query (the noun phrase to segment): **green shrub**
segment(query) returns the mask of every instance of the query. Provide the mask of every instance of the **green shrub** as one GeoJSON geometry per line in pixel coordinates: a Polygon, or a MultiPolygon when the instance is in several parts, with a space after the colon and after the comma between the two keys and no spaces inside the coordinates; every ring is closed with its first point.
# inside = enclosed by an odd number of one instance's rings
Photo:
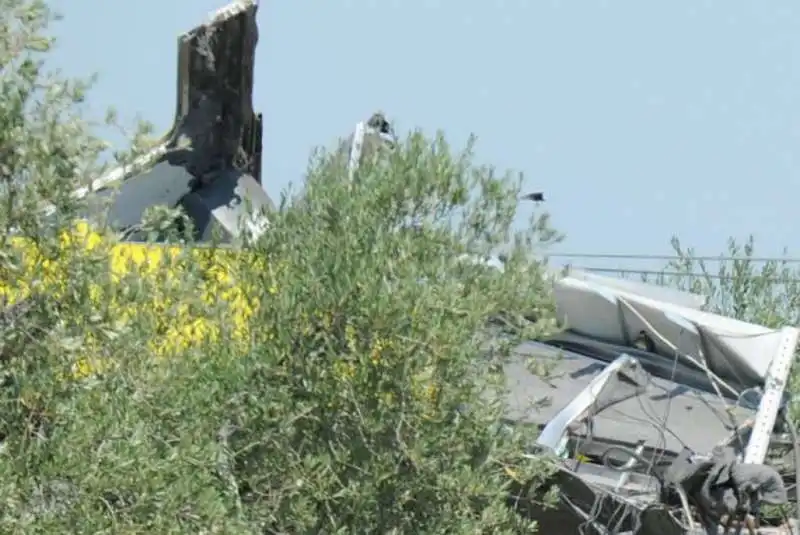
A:
{"type": "Polygon", "coordinates": [[[32,66],[48,16],[39,3],[21,0],[0,0],[4,24],[14,23],[19,40],[30,40],[33,51],[1,42],[0,119],[0,164],[3,174],[0,223],[37,247],[37,259],[58,270],[23,269],[18,247],[6,239],[0,248],[0,286],[26,295],[2,317],[3,369],[0,469],[0,531],[7,533],[523,533],[534,527],[507,507],[507,490],[516,481],[538,481],[547,474],[546,462],[522,455],[533,438],[527,429],[508,430],[497,424],[503,409],[502,378],[496,370],[515,342],[556,329],[543,267],[530,252],[556,239],[545,216],[532,221],[519,233],[513,233],[520,179],[473,164],[471,146],[455,154],[442,139],[414,133],[392,150],[374,153],[349,182],[341,153],[322,154],[313,160],[302,191],[272,215],[270,230],[243,254],[226,256],[226,277],[248,292],[247,315],[206,302],[198,290],[213,274],[202,264],[185,263],[179,272],[165,264],[149,275],[131,268],[122,281],[113,263],[114,235],[102,232],[98,247],[60,237],[73,226],[81,203],[68,194],[84,179],[100,171],[93,165],[103,147],[79,112],[82,94],[54,89],[70,85],[57,79],[37,91],[44,78],[32,66]],[[171,314],[196,314],[215,334],[171,347],[168,359],[157,347],[171,314]],[[508,257],[503,273],[469,261],[502,251],[508,257]],[[75,378],[75,367],[89,355],[111,364],[75,378]],[[55,215],[45,219],[37,208],[46,201],[59,207],[55,215]],[[487,323],[490,318],[505,322],[502,338],[487,323]],[[179,308],[153,306],[152,295],[179,308]]]}
{"type": "Polygon", "coordinates": [[[278,257],[285,268],[277,277],[278,294],[256,319],[266,339],[240,363],[247,370],[234,391],[260,392],[260,398],[227,393],[238,401],[231,408],[239,433],[234,435],[235,448],[259,444],[234,473],[250,504],[248,517],[269,524],[274,532],[455,533],[500,533],[520,530],[519,519],[504,506],[510,471],[527,480],[542,472],[540,464],[520,457],[531,435],[502,436],[496,425],[501,409],[486,393],[498,386],[483,353],[492,334],[486,327],[487,319],[501,314],[512,323],[508,342],[555,328],[542,268],[526,251],[528,240],[552,239],[543,223],[518,237],[503,274],[463,261],[465,250],[480,257],[507,240],[516,207],[518,183],[509,176],[499,177],[472,164],[470,150],[454,155],[441,137],[431,142],[417,132],[386,156],[368,163],[351,183],[346,182],[343,162],[334,155],[320,157],[310,169],[301,202],[280,212],[258,249],[278,257]],[[536,324],[524,324],[523,313],[541,318],[536,324]],[[265,412],[264,397],[275,401],[265,412]]]}

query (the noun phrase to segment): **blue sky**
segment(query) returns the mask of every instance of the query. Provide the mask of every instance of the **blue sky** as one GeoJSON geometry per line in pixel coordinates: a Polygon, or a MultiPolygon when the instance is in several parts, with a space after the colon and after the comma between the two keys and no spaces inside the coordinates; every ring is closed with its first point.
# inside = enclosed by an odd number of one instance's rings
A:
{"type": "MultiPolygon", "coordinates": [[[[348,133],[356,122],[380,108],[403,130],[417,126],[432,131],[441,127],[453,143],[462,144],[472,132],[479,137],[478,156],[482,162],[523,171],[530,190],[544,190],[555,225],[568,235],[560,250],[573,252],[669,254],[673,234],[705,255],[723,253],[727,238],[755,234],[759,254],[779,254],[784,247],[800,256],[798,230],[800,182],[800,4],[792,0],[643,2],[634,0],[529,1],[455,0],[425,1],[330,0],[325,2],[262,2],[254,104],[265,115],[264,186],[274,196],[290,182],[300,181],[311,149],[348,133]]],[[[57,0],[52,3],[66,18],[55,28],[60,40],[54,63],[71,75],[100,74],[92,100],[99,116],[107,105],[116,107],[126,119],[139,115],[166,132],[173,116],[177,35],[202,21],[225,0],[145,0],[101,3],[57,0]]]]}

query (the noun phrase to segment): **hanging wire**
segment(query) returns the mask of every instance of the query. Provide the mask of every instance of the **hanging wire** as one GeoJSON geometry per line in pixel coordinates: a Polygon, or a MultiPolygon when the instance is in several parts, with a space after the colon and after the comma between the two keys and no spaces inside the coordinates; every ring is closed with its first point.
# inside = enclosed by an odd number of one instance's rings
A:
{"type": "MultiPolygon", "coordinates": [[[[581,515],[584,520],[579,527],[579,532],[583,535],[588,535],[592,533],[602,533],[610,535],[621,533],[623,529],[627,532],[637,533],[641,527],[643,510],[621,496],[597,491],[589,512],[581,515]],[[615,503],[615,507],[608,515],[604,515],[609,503],[615,503]]],[[[673,399],[668,399],[665,414],[661,419],[654,416],[654,410],[649,410],[645,406],[641,396],[636,396],[645,418],[639,417],[625,413],[619,409],[609,408],[605,410],[617,414],[625,419],[651,425],[657,432],[658,438],[653,447],[654,454],[648,462],[632,451],[625,448],[613,447],[606,451],[603,462],[608,467],[622,472],[631,471],[641,464],[647,465],[644,475],[650,476],[663,485],[655,471],[662,461],[666,452],[667,442],[666,434],[670,433],[675,436],[668,426],[668,415],[673,399]],[[630,467],[616,467],[609,464],[607,456],[614,448],[629,455],[638,462],[630,467]]],[[[676,356],[672,374],[672,380],[677,369],[677,358],[676,356]]],[[[653,377],[648,375],[648,383],[645,388],[652,386],[653,377]]],[[[646,490],[655,493],[660,489],[651,488],[646,490]]],[[[681,439],[676,436],[677,440],[682,443],[681,439]]],[[[570,504],[573,509],[576,505],[570,504]]]]}
{"type": "MultiPolygon", "coordinates": [[[[621,496],[598,490],[589,511],[577,510],[583,520],[578,531],[583,535],[594,532],[610,535],[620,534],[623,529],[637,533],[642,524],[642,515],[646,509],[641,509],[621,496]],[[616,502],[616,508],[608,515],[604,515],[609,500],[616,502]],[[606,523],[600,522],[603,516],[606,523]],[[632,525],[625,526],[626,521],[632,525]]],[[[668,432],[681,444],[686,446],[685,442],[670,429],[669,420],[672,409],[673,397],[668,398],[664,413],[659,417],[654,406],[649,406],[652,402],[636,395],[637,400],[645,419],[624,413],[618,409],[610,409],[627,419],[651,424],[658,431],[658,440],[648,461],[632,450],[625,448],[618,448],[639,462],[632,467],[616,467],[608,464],[608,450],[604,456],[603,463],[610,468],[622,471],[633,470],[644,463],[647,467],[644,473],[656,479],[662,487],[665,483],[656,471],[662,462],[668,448],[666,436],[668,432]]],[[[641,320],[649,333],[671,349],[673,353],[673,365],[669,380],[674,382],[679,359],[687,360],[705,372],[731,422],[725,422],[720,414],[716,414],[723,424],[733,423],[735,429],[738,424],[734,415],[728,408],[728,404],[719,387],[722,386],[738,398],[741,394],[708,369],[702,352],[699,353],[700,360],[680,352],[678,347],[661,334],[629,303],[623,299],[620,303],[641,320]]],[[[694,524],[686,495],[681,489],[677,489],[681,500],[681,508],[669,512],[673,519],[685,528],[692,529],[694,524]],[[679,510],[682,514],[682,522],[674,513],[679,510]]],[[[574,511],[577,507],[567,497],[562,496],[574,511]]],[[[649,376],[647,388],[654,386],[653,377],[649,376]]]]}
{"type": "MultiPolygon", "coordinates": [[[[725,276],[695,272],[686,272],[658,270],[639,269],[617,268],[598,267],[569,265],[568,267],[571,269],[595,273],[625,275],[635,275],[651,277],[680,277],[719,280],[736,280],[735,276],[725,276]]],[[[759,281],[778,283],[785,283],[800,282],[800,278],[792,277],[762,277],[758,276],[759,281]]]]}
{"type": "Polygon", "coordinates": [[[677,355],[688,361],[706,373],[709,381],[727,410],[727,404],[724,397],[719,389],[720,385],[737,397],[739,392],[722,379],[712,372],[708,367],[707,363],[700,361],[689,355],[682,354],[677,347],[658,331],[632,304],[622,297],[618,297],[618,301],[629,311],[636,316],[638,320],[642,322],[649,335],[653,336],[665,345],[677,355]]]}

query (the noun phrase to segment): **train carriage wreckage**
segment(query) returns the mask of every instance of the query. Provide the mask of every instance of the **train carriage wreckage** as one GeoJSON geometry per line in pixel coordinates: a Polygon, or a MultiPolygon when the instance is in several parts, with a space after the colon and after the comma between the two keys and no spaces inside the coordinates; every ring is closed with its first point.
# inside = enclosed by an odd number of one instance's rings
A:
{"type": "MultiPolygon", "coordinates": [[[[725,533],[800,533],[793,517],[800,514],[796,482],[798,439],[788,415],[786,389],[799,336],[794,326],[774,330],[701,311],[705,302],[700,296],[632,282],[575,272],[553,277],[558,312],[571,328],[554,337],[524,344],[506,368],[509,391],[507,425],[536,425],[542,430],[530,453],[552,456],[560,502],[557,509],[540,509],[531,498],[543,489],[520,489],[509,501],[521,513],[539,519],[542,533],[577,533],[649,535],[725,533]],[[524,361],[531,357],[554,361],[556,373],[547,379],[529,373],[524,361]],[[767,514],[765,504],[781,505],[788,514],[767,514]]],[[[135,229],[146,209],[156,204],[183,208],[194,223],[199,241],[208,240],[215,227],[233,244],[245,230],[256,234],[267,231],[271,201],[260,184],[262,116],[252,110],[253,69],[257,34],[255,2],[240,1],[218,11],[209,21],[179,38],[177,104],[174,126],[161,142],[136,162],[135,171],[119,168],[76,194],[100,198],[113,195],[108,215],[120,229],[135,229]]],[[[391,130],[382,115],[357,125],[349,143],[351,172],[371,143],[392,144],[391,130]]],[[[136,241],[136,231],[125,239],[136,241]]],[[[502,270],[502,261],[491,264],[502,270]]]]}

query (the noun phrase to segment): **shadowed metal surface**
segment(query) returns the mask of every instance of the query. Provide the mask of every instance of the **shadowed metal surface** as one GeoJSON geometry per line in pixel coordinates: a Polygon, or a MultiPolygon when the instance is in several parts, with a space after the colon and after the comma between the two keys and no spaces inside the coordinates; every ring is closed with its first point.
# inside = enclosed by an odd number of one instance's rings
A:
{"type": "Polygon", "coordinates": [[[259,219],[261,214],[274,208],[270,199],[252,176],[234,171],[221,173],[210,185],[186,195],[181,201],[181,205],[193,221],[198,240],[211,241],[215,229],[220,230],[223,240],[228,241],[241,234],[243,225],[255,238],[266,230],[266,219],[259,219]]]}
{"type": "MultiPolygon", "coordinates": [[[[733,432],[731,421],[722,402],[716,395],[690,388],[677,382],[652,377],[645,393],[615,404],[594,416],[594,438],[617,442],[635,443],[642,439],[648,447],[679,452],[685,445],[696,451],[709,451],[733,432]]],[[[595,376],[599,375],[607,366],[605,362],[531,341],[520,347],[518,356],[507,365],[506,372],[509,393],[507,418],[518,422],[544,425],[586,388],[595,376]],[[535,375],[528,370],[526,359],[532,356],[553,361],[554,367],[552,377],[546,379],[535,375]]],[[[732,412],[739,423],[754,415],[754,411],[739,407],[732,412]]]]}

